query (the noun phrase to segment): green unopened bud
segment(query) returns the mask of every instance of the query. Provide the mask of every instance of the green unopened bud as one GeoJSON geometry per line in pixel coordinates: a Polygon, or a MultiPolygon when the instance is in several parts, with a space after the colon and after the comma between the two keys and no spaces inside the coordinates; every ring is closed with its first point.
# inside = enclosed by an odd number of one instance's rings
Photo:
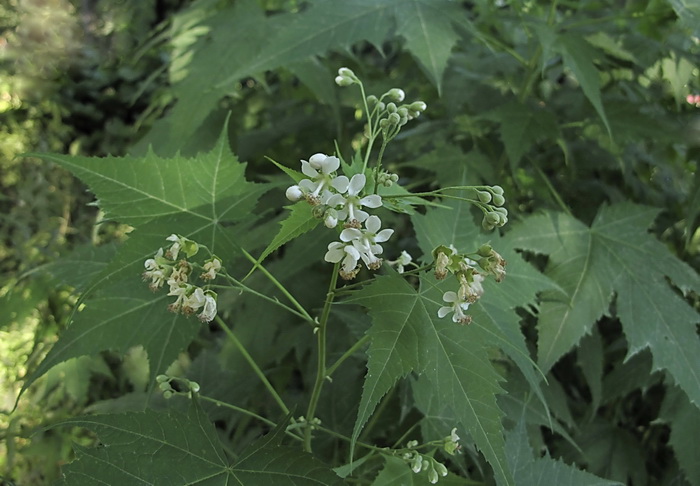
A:
{"type": "Polygon", "coordinates": [[[371,95],[366,98],[367,104],[369,109],[371,109],[377,104],[379,100],[378,99],[375,95],[371,95]]]}
{"type": "Polygon", "coordinates": [[[477,196],[480,202],[486,204],[490,202],[491,202],[492,197],[490,192],[484,191],[477,191],[477,196]]]}
{"type": "Polygon", "coordinates": [[[159,375],[156,377],[156,381],[159,383],[161,383],[169,381],[171,379],[166,375],[159,375]]]}
{"type": "Polygon", "coordinates": [[[415,101],[408,106],[409,110],[414,111],[420,113],[426,110],[427,106],[425,102],[421,101],[415,101]]]}
{"type": "Polygon", "coordinates": [[[479,248],[477,252],[479,256],[486,257],[490,256],[492,253],[493,248],[489,245],[488,244],[484,244],[479,248]]]}
{"type": "Polygon", "coordinates": [[[405,96],[405,92],[402,90],[398,88],[394,88],[390,90],[385,94],[389,97],[389,98],[396,102],[401,102],[404,100],[405,96]]]}
{"type": "Polygon", "coordinates": [[[163,391],[171,390],[171,387],[169,382],[160,382],[159,385],[158,384],[160,390],[163,391]]]}
{"type": "Polygon", "coordinates": [[[189,385],[190,391],[194,393],[198,393],[200,390],[200,386],[197,382],[191,381],[190,380],[189,385]]]}
{"type": "Polygon", "coordinates": [[[495,186],[491,186],[491,191],[495,194],[499,195],[503,195],[504,193],[504,191],[502,187],[497,185],[495,186]]]}
{"type": "Polygon", "coordinates": [[[388,113],[396,113],[398,109],[395,103],[391,102],[387,104],[386,109],[388,113]]]}
{"type": "Polygon", "coordinates": [[[396,113],[392,113],[388,116],[387,120],[388,119],[390,125],[396,126],[400,123],[401,119],[401,117],[396,113]]]}
{"type": "Polygon", "coordinates": [[[174,394],[174,392],[169,390],[165,391],[164,390],[163,397],[166,399],[170,399],[174,394]]]}
{"type": "Polygon", "coordinates": [[[447,476],[448,472],[447,468],[441,463],[436,461],[435,460],[434,465],[436,470],[440,475],[444,477],[447,476]]]}
{"type": "Polygon", "coordinates": [[[428,472],[428,477],[429,481],[432,485],[437,483],[439,479],[438,474],[434,467],[431,467],[428,472]]]}
{"type": "Polygon", "coordinates": [[[503,206],[504,203],[505,205],[505,199],[502,195],[496,194],[494,194],[493,199],[493,204],[497,206],[503,206]]]}

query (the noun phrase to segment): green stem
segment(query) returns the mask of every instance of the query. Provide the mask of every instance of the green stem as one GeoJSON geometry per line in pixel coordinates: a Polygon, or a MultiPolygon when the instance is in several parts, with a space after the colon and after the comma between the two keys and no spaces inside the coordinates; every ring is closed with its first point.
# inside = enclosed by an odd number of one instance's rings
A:
{"type": "Polygon", "coordinates": [[[279,406],[285,414],[289,414],[289,410],[277,392],[249,353],[235,335],[231,329],[229,329],[225,322],[217,315],[215,319],[217,323],[227,335],[241,353],[253,370],[263,383],[279,406]]]}
{"type": "MultiPolygon", "coordinates": [[[[319,325],[316,332],[317,336],[317,371],[316,378],[309,403],[306,415],[307,423],[311,424],[316,412],[316,409],[322,388],[327,375],[326,366],[326,329],[331,307],[335,296],[335,289],[337,284],[338,272],[340,263],[336,263],[334,267],[319,325]]],[[[311,427],[310,425],[305,429],[304,444],[304,450],[308,452],[312,452],[311,443],[311,427]]]]}
{"type": "Polygon", "coordinates": [[[309,314],[278,280],[263,267],[255,258],[242,248],[240,249],[244,255],[250,262],[254,264],[254,267],[259,269],[283,294],[292,304],[295,308],[296,307],[306,320],[313,321],[313,318],[309,314]]]}
{"type": "MultiPolygon", "coordinates": [[[[230,275],[221,273],[221,275],[232,283],[242,291],[250,293],[258,297],[281,307],[291,313],[313,324],[313,319],[304,315],[296,310],[284,304],[275,298],[270,297],[255,290],[247,286],[230,275]]],[[[219,286],[211,286],[216,288],[219,286]]]]}
{"type": "Polygon", "coordinates": [[[350,357],[358,350],[364,346],[369,339],[369,335],[365,335],[360,339],[338,359],[333,365],[328,368],[326,372],[326,376],[330,377],[335,371],[344,361],[350,357]]]}

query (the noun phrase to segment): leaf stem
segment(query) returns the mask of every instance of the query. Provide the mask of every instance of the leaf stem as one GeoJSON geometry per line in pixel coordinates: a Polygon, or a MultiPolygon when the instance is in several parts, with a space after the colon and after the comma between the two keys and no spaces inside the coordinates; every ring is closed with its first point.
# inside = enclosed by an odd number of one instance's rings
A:
{"type": "Polygon", "coordinates": [[[313,390],[310,399],[306,415],[306,419],[309,426],[305,429],[304,442],[304,450],[308,452],[312,452],[311,443],[311,422],[315,416],[316,410],[322,387],[327,376],[326,365],[326,329],[331,307],[335,296],[335,291],[340,263],[335,263],[319,325],[316,331],[317,339],[317,372],[313,390]]]}
{"type": "Polygon", "coordinates": [[[326,376],[330,377],[335,371],[344,361],[350,357],[358,350],[364,346],[369,339],[369,335],[365,335],[361,338],[339,358],[333,365],[328,368],[326,372],[326,376]]]}
{"type": "Polygon", "coordinates": [[[261,265],[255,258],[242,248],[240,248],[245,257],[267,277],[299,311],[307,321],[313,322],[313,318],[309,314],[303,307],[274,276],[261,265]]]}
{"type": "Polygon", "coordinates": [[[215,318],[216,322],[227,335],[228,337],[238,349],[256,374],[270,393],[285,415],[286,414],[290,414],[289,410],[282,399],[269,381],[255,361],[233,332],[218,315],[215,318]]]}

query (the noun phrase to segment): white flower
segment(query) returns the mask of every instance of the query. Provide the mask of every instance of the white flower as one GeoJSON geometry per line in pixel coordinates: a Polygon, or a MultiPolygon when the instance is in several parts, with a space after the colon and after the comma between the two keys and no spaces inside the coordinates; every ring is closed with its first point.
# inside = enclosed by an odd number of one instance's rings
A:
{"type": "Polygon", "coordinates": [[[167,282],[170,286],[170,292],[166,295],[171,296],[176,296],[176,301],[169,305],[169,310],[173,312],[178,312],[181,310],[184,303],[187,298],[187,293],[191,290],[192,286],[188,284],[176,282],[171,279],[167,282]]]}
{"type": "Polygon", "coordinates": [[[470,316],[463,313],[469,308],[469,302],[461,300],[455,292],[451,291],[447,291],[443,296],[443,301],[452,305],[441,307],[438,311],[438,317],[443,318],[454,311],[452,318],[453,322],[463,324],[467,324],[472,321],[470,316]]]}
{"type": "Polygon", "coordinates": [[[453,428],[450,435],[444,438],[444,444],[443,448],[448,454],[452,455],[461,448],[458,442],[460,438],[456,433],[457,428],[453,428]]]}
{"type": "Polygon", "coordinates": [[[183,300],[182,309],[182,314],[189,315],[193,314],[203,306],[205,302],[205,296],[203,291],[201,287],[197,287],[183,300]]]}
{"type": "Polygon", "coordinates": [[[330,196],[328,189],[335,178],[331,175],[340,167],[340,161],[337,157],[320,154],[315,154],[310,161],[302,160],[302,172],[311,179],[302,179],[298,185],[304,196],[312,205],[317,205],[321,203],[330,196]]]}
{"type": "Polygon", "coordinates": [[[457,275],[460,282],[460,287],[458,293],[459,299],[471,303],[475,302],[483,295],[484,291],[482,283],[484,280],[484,275],[474,272],[472,268],[471,275],[471,282],[467,281],[469,280],[466,272],[461,272],[457,275]]]}
{"type": "Polygon", "coordinates": [[[412,262],[412,256],[407,252],[404,249],[396,260],[387,262],[391,265],[396,265],[396,269],[398,273],[402,273],[405,271],[405,267],[412,262]]]}
{"type": "Polygon", "coordinates": [[[360,260],[361,256],[357,249],[352,244],[337,242],[333,242],[328,245],[328,250],[324,256],[324,260],[331,263],[337,263],[342,261],[342,266],[340,272],[341,277],[347,280],[354,278],[359,270],[357,267],[358,261],[360,260]]]}
{"type": "Polygon", "coordinates": [[[374,270],[378,269],[381,265],[381,259],[374,256],[383,253],[383,248],[378,243],[385,242],[390,238],[394,231],[393,229],[386,229],[379,231],[381,224],[380,217],[373,215],[368,217],[365,223],[365,230],[361,230],[356,228],[347,228],[342,231],[340,237],[343,242],[351,242],[354,248],[359,252],[360,256],[368,268],[374,270]]]}
{"type": "Polygon", "coordinates": [[[179,236],[175,234],[171,234],[170,236],[165,239],[168,241],[172,241],[173,243],[166,253],[166,257],[172,260],[177,260],[178,255],[181,248],[181,240],[179,236]]]}
{"type": "Polygon", "coordinates": [[[164,252],[163,248],[160,248],[154,257],[145,261],[144,264],[146,271],[143,272],[142,276],[145,281],[150,280],[149,287],[154,291],[162,287],[172,270],[172,266],[160,264],[159,262],[165,259],[163,257],[164,252]]]}
{"type": "Polygon", "coordinates": [[[211,280],[215,279],[218,273],[222,267],[220,258],[214,257],[209,261],[205,262],[203,268],[205,272],[199,277],[205,280],[211,280]]]}
{"type": "Polygon", "coordinates": [[[212,291],[207,291],[204,295],[204,299],[203,310],[198,316],[199,319],[204,322],[209,322],[213,320],[217,313],[217,309],[216,294],[212,291]]]}
{"type": "Polygon", "coordinates": [[[338,215],[339,220],[351,222],[356,221],[360,223],[364,221],[368,218],[369,214],[361,209],[364,206],[371,208],[379,208],[382,204],[381,196],[377,195],[370,195],[360,198],[359,195],[364,188],[366,183],[366,176],[363,174],[355,174],[350,180],[345,176],[339,176],[333,182],[333,187],[341,194],[333,194],[325,203],[334,208],[339,208],[338,215]],[[344,193],[348,193],[346,197],[343,196],[344,193]]]}

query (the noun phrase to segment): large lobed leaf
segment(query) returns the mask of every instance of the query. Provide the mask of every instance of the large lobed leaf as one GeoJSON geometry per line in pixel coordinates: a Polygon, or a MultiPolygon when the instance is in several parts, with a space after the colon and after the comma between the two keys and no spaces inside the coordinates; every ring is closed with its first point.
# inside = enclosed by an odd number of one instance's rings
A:
{"type": "MultiPolygon", "coordinates": [[[[188,319],[168,313],[167,305],[173,300],[164,293],[152,294],[141,278],[144,261],[165,245],[167,236],[176,233],[192,238],[207,246],[224,260],[226,266],[239,252],[240,242],[250,233],[240,231],[240,223],[247,218],[266,186],[247,182],[244,177],[245,166],[230,151],[224,130],[213,151],[190,159],[179,157],[164,159],[150,153],[143,158],[127,157],[90,158],[55,155],[41,155],[71,171],[90,186],[107,217],[136,227],[125,244],[121,245],[111,262],[98,272],[82,296],[83,310],[75,313],[72,323],[43,361],[27,378],[23,390],[54,365],[71,358],[111,350],[123,352],[135,345],[142,345],[148,351],[151,378],[165,370],[197,333],[200,325],[196,318],[188,319]]],[[[73,259],[76,269],[82,266],[80,259],[73,259]]]]}
{"type": "Polygon", "coordinates": [[[96,433],[102,445],[95,448],[76,447],[78,459],[63,468],[62,484],[74,486],[100,484],[182,485],[186,484],[209,485],[255,484],[296,485],[326,485],[338,483],[338,477],[328,468],[300,449],[280,445],[285,428],[279,427],[247,448],[232,465],[229,461],[214,427],[200,408],[194,403],[188,413],[148,411],[73,418],[65,421],[60,425],[70,425],[88,428],[96,433]]]}
{"type": "Polygon", "coordinates": [[[490,340],[490,331],[477,324],[465,327],[454,324],[450,319],[438,319],[437,314],[443,292],[431,285],[423,285],[418,292],[400,276],[395,274],[377,278],[374,282],[355,294],[348,302],[360,304],[368,309],[372,320],[366,377],[353,434],[356,439],[380,400],[398,379],[412,371],[427,378],[420,382],[452,409],[456,427],[466,429],[493,468],[500,484],[514,484],[506,463],[501,423],[502,413],[496,403],[496,394],[501,392],[500,377],[491,364],[485,344],[490,340]]]}
{"type": "Polygon", "coordinates": [[[694,403],[700,407],[700,343],[696,329],[700,316],[668,283],[667,278],[683,292],[700,288],[700,278],[692,269],[674,256],[647,231],[657,213],[656,209],[626,203],[602,208],[590,228],[568,215],[551,212],[527,218],[508,237],[517,248],[550,255],[545,273],[561,286],[562,291],[543,292],[538,325],[539,335],[538,343],[540,367],[546,372],[589,331],[596,320],[609,311],[609,305],[616,294],[616,308],[629,344],[628,358],[649,347],[654,359],[654,369],[666,369],[694,403]]]}
{"type": "Polygon", "coordinates": [[[238,2],[222,10],[215,16],[194,22],[198,30],[208,32],[197,40],[191,40],[192,23],[187,23],[179,37],[184,37],[195,53],[180,59],[174,91],[178,101],[168,117],[157,123],[145,142],[156,145],[159,153],[173,152],[183,144],[215,108],[218,101],[230,92],[235,84],[245,77],[253,76],[336,50],[347,50],[354,44],[365,41],[377,46],[397,35],[403,36],[407,42],[406,47],[424,68],[428,76],[439,88],[451,49],[458,39],[451,25],[457,15],[466,18],[466,11],[456,8],[453,3],[445,0],[349,0],[341,2],[333,0],[318,0],[301,12],[266,16],[252,0],[238,2]]]}

